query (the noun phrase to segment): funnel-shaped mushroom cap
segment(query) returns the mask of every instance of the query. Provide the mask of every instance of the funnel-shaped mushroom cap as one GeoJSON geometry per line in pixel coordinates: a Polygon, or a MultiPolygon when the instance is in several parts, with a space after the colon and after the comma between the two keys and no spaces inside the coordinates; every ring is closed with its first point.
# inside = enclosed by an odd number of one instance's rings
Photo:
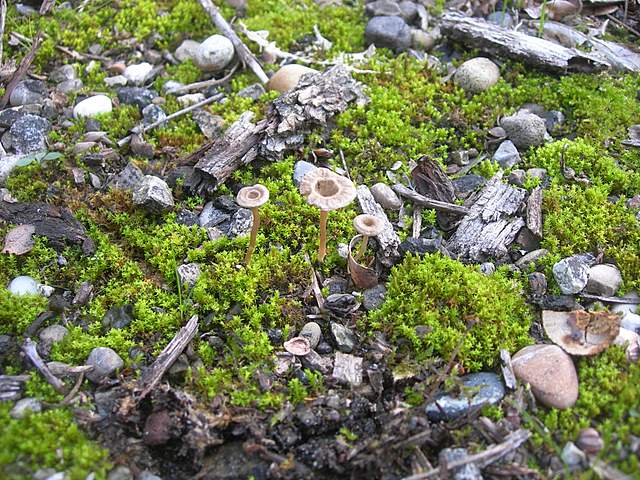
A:
{"type": "Polygon", "coordinates": [[[239,206],[245,208],[253,208],[258,207],[266,203],[269,199],[269,192],[267,188],[260,184],[256,184],[256,185],[244,187],[238,192],[236,201],[239,206]]]}
{"type": "Polygon", "coordinates": [[[383,221],[379,218],[373,215],[367,214],[361,214],[354,218],[353,223],[354,227],[359,234],[364,235],[370,237],[374,237],[380,234],[384,228],[383,221]]]}
{"type": "Polygon", "coordinates": [[[356,188],[352,181],[345,177],[339,175],[326,168],[318,168],[304,176],[300,184],[300,191],[302,195],[306,197],[308,203],[315,206],[324,211],[329,211],[345,207],[355,199],[356,195],[356,188]]]}

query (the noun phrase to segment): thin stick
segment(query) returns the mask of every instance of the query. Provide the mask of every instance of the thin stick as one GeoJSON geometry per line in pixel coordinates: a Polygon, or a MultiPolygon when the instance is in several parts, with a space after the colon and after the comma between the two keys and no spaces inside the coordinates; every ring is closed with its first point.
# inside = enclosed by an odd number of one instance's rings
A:
{"type": "Polygon", "coordinates": [[[27,338],[22,346],[23,351],[37,370],[42,374],[49,384],[51,384],[58,393],[65,394],[65,384],[51,372],[40,356],[37,351],[37,344],[29,338],[27,338]]]}
{"type": "Polygon", "coordinates": [[[320,242],[318,254],[318,261],[321,262],[323,261],[326,255],[327,224],[328,211],[322,210],[320,212],[320,242]]]}
{"type": "Polygon", "coordinates": [[[257,235],[260,224],[259,207],[254,207],[250,210],[252,210],[253,220],[249,246],[244,261],[245,265],[248,265],[251,259],[256,243],[257,235]]]}
{"type": "Polygon", "coordinates": [[[207,13],[215,25],[234,45],[235,51],[244,64],[248,66],[256,75],[262,83],[266,84],[269,80],[256,58],[238,36],[229,24],[220,13],[216,6],[209,0],[198,0],[202,7],[207,13]]]}
{"type": "Polygon", "coordinates": [[[433,209],[449,213],[453,213],[461,215],[465,215],[469,213],[469,209],[466,207],[446,202],[431,199],[416,192],[401,184],[397,184],[392,187],[395,192],[404,197],[408,198],[416,205],[433,209]]]}
{"type": "Polygon", "coordinates": [[[5,27],[6,20],[7,6],[7,0],[0,0],[0,67],[2,64],[3,60],[3,43],[5,27]]]}
{"type": "Polygon", "coordinates": [[[239,65],[237,62],[231,69],[229,73],[225,76],[219,79],[212,79],[204,81],[197,82],[190,84],[174,89],[170,91],[171,94],[176,95],[193,91],[201,90],[207,88],[219,85],[226,83],[233,75],[237,69],[239,65]]]}
{"type": "MultiPolygon", "coordinates": [[[[143,127],[142,126],[138,126],[132,129],[133,134],[143,134],[152,129],[164,123],[181,116],[193,110],[222,99],[225,96],[222,94],[218,94],[189,106],[170,115],[162,119],[143,127]]],[[[117,146],[121,147],[129,143],[131,140],[132,134],[118,141],[117,146]]]]}
{"type": "Polygon", "coordinates": [[[18,68],[7,85],[4,96],[0,100],[0,110],[4,109],[7,104],[8,104],[11,94],[21,80],[26,74],[33,61],[38,50],[42,42],[43,38],[42,32],[39,32],[32,44],[31,48],[22,60],[18,68]]]}
{"type": "Polygon", "coordinates": [[[640,37],[640,32],[637,30],[628,25],[624,22],[609,14],[608,16],[607,14],[607,18],[615,23],[620,26],[628,30],[637,36],[640,37]]]}

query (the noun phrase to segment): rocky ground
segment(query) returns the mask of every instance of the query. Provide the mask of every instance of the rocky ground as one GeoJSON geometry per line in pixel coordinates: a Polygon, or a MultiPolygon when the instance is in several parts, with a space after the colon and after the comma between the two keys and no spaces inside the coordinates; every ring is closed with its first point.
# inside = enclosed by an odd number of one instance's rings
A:
{"type": "Polygon", "coordinates": [[[0,284],[0,381],[0,470],[3,478],[67,479],[216,479],[639,478],[640,318],[640,150],[640,60],[635,51],[640,9],[636,1],[375,1],[165,0],[0,2],[0,187],[0,284]]]}

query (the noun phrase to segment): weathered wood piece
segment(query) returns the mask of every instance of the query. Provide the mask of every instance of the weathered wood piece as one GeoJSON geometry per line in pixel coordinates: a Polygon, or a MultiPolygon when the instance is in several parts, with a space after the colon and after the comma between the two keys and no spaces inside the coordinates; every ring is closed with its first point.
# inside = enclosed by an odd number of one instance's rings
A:
{"type": "Polygon", "coordinates": [[[448,37],[479,49],[492,55],[502,56],[521,61],[531,66],[562,73],[571,72],[580,72],[589,73],[602,71],[607,69],[611,66],[604,58],[572,48],[567,48],[556,43],[513,30],[509,30],[490,23],[481,18],[468,17],[458,11],[447,11],[442,15],[440,27],[443,34],[448,37]]]}
{"type": "Polygon", "coordinates": [[[196,335],[198,328],[198,316],[194,315],[163,350],[154,362],[148,369],[144,371],[137,385],[141,392],[138,400],[145,398],[158,383],[166,372],[196,335]]]}
{"type": "Polygon", "coordinates": [[[502,183],[503,174],[501,170],[490,180],[482,191],[479,198],[462,220],[455,233],[447,243],[447,249],[461,260],[473,262],[480,262],[492,257],[499,258],[506,254],[509,246],[525,223],[522,218],[516,215],[521,208],[526,194],[525,190],[502,183]]]}
{"type": "Polygon", "coordinates": [[[238,36],[233,29],[220,13],[218,9],[211,0],[198,0],[202,7],[207,13],[220,32],[231,41],[234,46],[236,53],[243,63],[248,66],[253,71],[263,84],[267,83],[269,79],[256,58],[238,36]]]}
{"type": "Polygon", "coordinates": [[[21,348],[24,353],[34,366],[43,376],[49,384],[53,386],[58,393],[67,394],[64,382],[55,376],[44,362],[37,351],[37,344],[27,337],[21,348]]]}
{"type": "Polygon", "coordinates": [[[359,204],[363,213],[375,216],[383,220],[384,229],[376,238],[380,248],[378,253],[378,257],[383,265],[388,266],[392,266],[394,261],[399,255],[398,248],[401,242],[399,237],[393,228],[384,210],[375,200],[369,189],[366,185],[361,185],[357,187],[357,196],[359,204]]]}
{"type": "Polygon", "coordinates": [[[469,208],[459,205],[439,201],[428,198],[405,186],[398,183],[392,187],[395,192],[401,196],[409,199],[416,205],[440,211],[461,215],[465,215],[469,213],[469,208]]]}
{"type": "MultiPolygon", "coordinates": [[[[422,157],[417,165],[411,172],[412,179],[416,192],[432,199],[446,203],[453,204],[456,200],[453,184],[438,162],[432,160],[426,157],[422,157]]],[[[454,228],[458,219],[453,217],[448,213],[441,210],[437,212],[437,223],[443,230],[448,231],[454,228]]]]}
{"type": "Polygon", "coordinates": [[[302,145],[306,136],[314,127],[325,126],[330,118],[344,111],[351,102],[363,103],[367,101],[360,84],[353,79],[345,67],[338,65],[320,74],[306,74],[300,81],[295,89],[282,95],[271,103],[265,118],[256,124],[251,122],[252,116],[251,112],[245,112],[227,131],[223,137],[200,150],[198,154],[204,156],[195,163],[194,175],[187,182],[188,188],[201,194],[210,193],[227,180],[236,169],[247,164],[259,156],[272,161],[281,159],[286,151],[298,148],[302,145]]]}
{"type": "Polygon", "coordinates": [[[95,246],[84,227],[67,208],[38,202],[34,203],[12,203],[0,200],[0,220],[14,224],[29,224],[35,226],[35,235],[46,236],[54,247],[58,249],[64,248],[66,242],[81,245],[85,254],[92,254],[95,250],[95,246]]]}
{"type": "Polygon", "coordinates": [[[13,376],[9,375],[0,375],[0,401],[11,401],[18,400],[21,396],[24,385],[31,377],[28,375],[17,375],[13,376]]]}
{"type": "Polygon", "coordinates": [[[542,238],[542,230],[543,226],[542,211],[543,191],[541,187],[536,187],[531,193],[527,201],[526,220],[527,227],[532,233],[532,234],[538,238],[542,238]]]}

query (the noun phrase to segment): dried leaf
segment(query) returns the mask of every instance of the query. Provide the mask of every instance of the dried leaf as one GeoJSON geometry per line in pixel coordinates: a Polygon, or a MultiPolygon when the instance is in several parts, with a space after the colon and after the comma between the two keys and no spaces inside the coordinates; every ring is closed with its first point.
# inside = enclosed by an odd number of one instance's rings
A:
{"type": "Polygon", "coordinates": [[[34,241],[32,237],[35,232],[35,226],[28,224],[20,225],[10,230],[7,234],[5,238],[3,253],[22,255],[29,252],[34,246],[34,241]]]}

